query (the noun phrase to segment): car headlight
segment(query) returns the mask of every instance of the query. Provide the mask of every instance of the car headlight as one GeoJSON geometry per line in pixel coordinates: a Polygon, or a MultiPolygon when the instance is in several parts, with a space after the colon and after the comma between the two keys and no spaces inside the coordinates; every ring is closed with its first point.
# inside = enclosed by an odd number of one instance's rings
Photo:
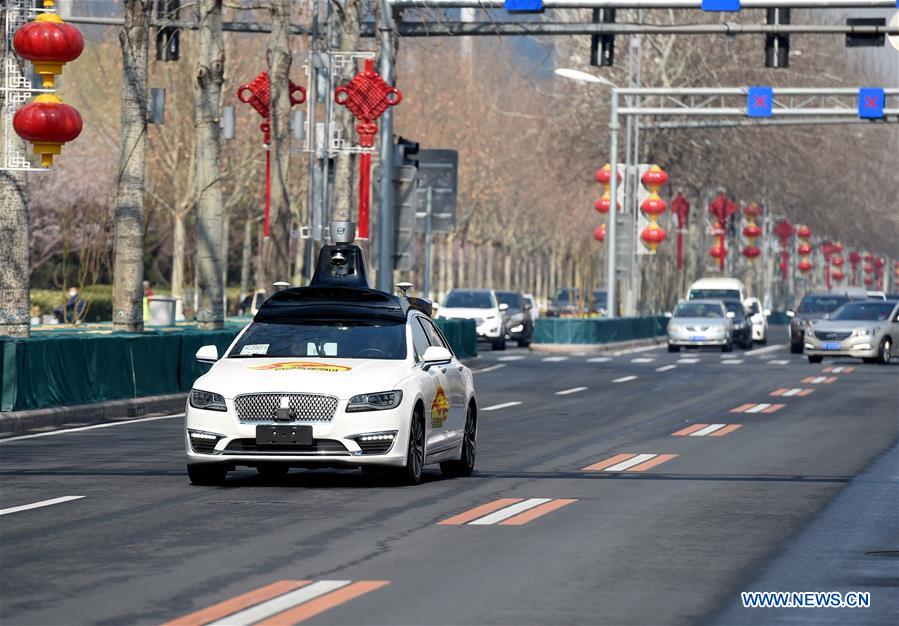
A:
{"type": "Polygon", "coordinates": [[[877,328],[862,328],[853,330],[851,337],[861,337],[874,336],[881,329],[877,328]]]}
{"type": "Polygon", "coordinates": [[[190,405],[194,408],[215,411],[227,411],[224,397],[220,394],[208,392],[196,389],[193,389],[190,394],[190,405]]]}
{"type": "Polygon", "coordinates": [[[669,332],[682,332],[684,329],[681,325],[675,324],[669,324],[668,328],[669,332]]]}
{"type": "Polygon", "coordinates": [[[518,323],[523,322],[524,318],[524,314],[522,313],[517,313],[510,316],[510,323],[518,323]]]}
{"type": "Polygon", "coordinates": [[[392,391],[355,395],[349,401],[346,410],[348,412],[356,412],[380,410],[386,410],[396,408],[401,403],[402,397],[402,392],[398,390],[392,391]]]}

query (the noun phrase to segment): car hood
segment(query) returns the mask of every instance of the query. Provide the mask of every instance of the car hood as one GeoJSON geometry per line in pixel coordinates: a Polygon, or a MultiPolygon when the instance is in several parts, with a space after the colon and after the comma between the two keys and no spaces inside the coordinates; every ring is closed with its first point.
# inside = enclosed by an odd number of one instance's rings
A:
{"type": "Polygon", "coordinates": [[[202,390],[221,394],[227,398],[249,393],[284,392],[329,394],[345,400],[354,395],[395,389],[401,381],[412,373],[412,365],[405,360],[368,359],[299,358],[224,358],[216,362],[209,372],[196,381],[195,387],[202,390]]]}
{"type": "Polygon", "coordinates": [[[848,332],[856,329],[873,328],[877,328],[887,323],[886,320],[871,321],[869,320],[819,320],[814,322],[813,327],[815,331],[841,331],[848,332]]]}
{"type": "Polygon", "coordinates": [[[679,317],[671,318],[671,323],[684,326],[728,326],[728,318],[699,318],[679,317]]]}
{"type": "Polygon", "coordinates": [[[455,319],[466,319],[485,318],[490,315],[497,315],[497,309],[471,308],[454,308],[440,307],[438,314],[441,317],[455,319]]]}
{"type": "Polygon", "coordinates": [[[792,320],[797,321],[815,321],[824,319],[824,316],[829,314],[824,312],[800,313],[797,312],[792,320]]]}

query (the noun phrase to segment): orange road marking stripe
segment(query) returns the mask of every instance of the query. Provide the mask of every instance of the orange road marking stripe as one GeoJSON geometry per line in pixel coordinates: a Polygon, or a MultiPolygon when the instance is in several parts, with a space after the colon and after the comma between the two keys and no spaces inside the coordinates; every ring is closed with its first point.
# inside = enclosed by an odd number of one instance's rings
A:
{"type": "Polygon", "coordinates": [[[644,471],[675,458],[679,455],[675,454],[659,454],[659,455],[645,462],[627,469],[626,472],[640,472],[644,471]]]}
{"type": "Polygon", "coordinates": [[[803,396],[807,396],[814,392],[814,389],[810,388],[806,388],[808,389],[804,389],[797,393],[797,395],[803,397],[803,396]]]}
{"type": "Polygon", "coordinates": [[[823,382],[826,384],[830,384],[836,381],[837,379],[837,377],[829,377],[823,382]]]}
{"type": "Polygon", "coordinates": [[[491,502],[438,522],[438,525],[460,525],[481,517],[507,506],[521,502],[522,498],[502,498],[491,502]]]}
{"type": "Polygon", "coordinates": [[[784,393],[790,389],[786,388],[780,388],[775,390],[770,393],[771,396],[780,396],[784,393]]]}
{"type": "Polygon", "coordinates": [[[599,471],[617,464],[632,458],[637,455],[630,453],[622,453],[583,468],[583,471],[599,471]]]}
{"type": "Polygon", "coordinates": [[[767,414],[773,413],[779,410],[785,406],[785,404],[772,404],[772,405],[762,410],[761,412],[767,414]]]}
{"type": "Polygon", "coordinates": [[[816,377],[809,377],[803,378],[801,382],[807,384],[812,382],[815,378],[816,377]]]}
{"type": "Polygon", "coordinates": [[[703,428],[709,426],[709,424],[695,424],[677,431],[671,434],[673,436],[686,436],[703,428]]]}
{"type": "Polygon", "coordinates": [[[256,623],[255,626],[283,626],[300,623],[314,616],[343,604],[355,598],[380,588],[389,584],[389,581],[381,580],[371,580],[369,581],[359,581],[346,586],[282,612],[256,623]]]}
{"type": "Polygon", "coordinates": [[[720,437],[728,434],[740,428],[741,428],[742,424],[731,424],[725,426],[722,428],[709,434],[708,436],[713,437],[720,437]]]}
{"type": "Polygon", "coordinates": [[[498,525],[523,525],[539,517],[572,503],[578,501],[575,499],[555,499],[548,502],[523,512],[505,520],[501,521],[498,525]]]}
{"type": "Polygon", "coordinates": [[[846,367],[841,371],[844,373],[849,373],[853,372],[855,368],[854,366],[849,366],[851,367],[846,367]]]}
{"type": "Polygon", "coordinates": [[[832,372],[833,371],[833,367],[827,366],[829,367],[824,368],[822,371],[826,373],[828,372],[832,372]]]}
{"type": "Polygon", "coordinates": [[[310,580],[281,580],[195,612],[163,624],[163,626],[202,626],[237,612],[310,584],[310,580]]]}
{"type": "Polygon", "coordinates": [[[754,403],[748,403],[739,406],[731,410],[731,412],[736,413],[740,413],[744,412],[753,407],[757,405],[754,403]]]}

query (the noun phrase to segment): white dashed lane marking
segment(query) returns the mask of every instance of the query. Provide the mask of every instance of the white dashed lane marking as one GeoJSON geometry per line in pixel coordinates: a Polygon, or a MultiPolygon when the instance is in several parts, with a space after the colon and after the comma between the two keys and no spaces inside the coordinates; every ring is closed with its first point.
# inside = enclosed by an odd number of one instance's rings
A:
{"type": "Polygon", "coordinates": [[[677,363],[682,364],[691,364],[698,363],[699,359],[698,358],[688,357],[689,358],[684,358],[678,359],[677,363]]]}
{"type": "Polygon", "coordinates": [[[84,498],[86,496],[66,496],[52,499],[3,509],[0,509],[0,516],[18,512],[50,506],[84,498]]]}
{"type": "Polygon", "coordinates": [[[484,373],[494,371],[506,367],[506,364],[498,364],[494,365],[471,371],[473,373],[484,373]]]}
{"type": "Polygon", "coordinates": [[[498,358],[497,360],[500,361],[508,361],[506,362],[514,361],[523,360],[525,357],[521,355],[509,355],[507,356],[503,356],[498,358]]]}
{"type": "Polygon", "coordinates": [[[771,365],[785,365],[789,364],[789,360],[785,359],[778,359],[774,360],[770,360],[768,363],[771,365]]]}
{"type": "Polygon", "coordinates": [[[544,362],[560,362],[565,361],[569,359],[569,357],[565,356],[553,356],[551,357],[546,357],[541,360],[544,362]]]}
{"type": "Polygon", "coordinates": [[[523,403],[519,401],[511,401],[513,402],[508,402],[495,405],[481,409],[483,411],[490,411],[517,406],[523,403]]]}
{"type": "Polygon", "coordinates": [[[587,387],[575,387],[573,388],[567,389],[556,392],[555,396],[556,395],[567,395],[587,390],[587,387]]]}
{"type": "Polygon", "coordinates": [[[631,375],[632,376],[627,376],[615,379],[611,382],[615,383],[619,383],[626,382],[637,379],[637,376],[631,375]]]}
{"type": "Polygon", "coordinates": [[[677,366],[673,364],[663,366],[659,367],[654,371],[661,372],[668,371],[676,368],[677,366]]]}
{"type": "Polygon", "coordinates": [[[638,357],[640,358],[635,358],[630,361],[633,363],[650,363],[655,361],[655,358],[651,357],[638,357]]]}
{"type": "Polygon", "coordinates": [[[586,362],[593,363],[602,363],[610,361],[612,359],[609,357],[593,357],[595,358],[591,358],[586,362]]]}
{"type": "Polygon", "coordinates": [[[780,344],[776,345],[772,345],[754,349],[743,353],[748,356],[758,355],[776,351],[783,349],[785,346],[785,344],[780,344]]]}
{"type": "Polygon", "coordinates": [[[732,359],[727,359],[721,362],[724,364],[741,364],[745,361],[742,359],[730,358],[732,359]]]}

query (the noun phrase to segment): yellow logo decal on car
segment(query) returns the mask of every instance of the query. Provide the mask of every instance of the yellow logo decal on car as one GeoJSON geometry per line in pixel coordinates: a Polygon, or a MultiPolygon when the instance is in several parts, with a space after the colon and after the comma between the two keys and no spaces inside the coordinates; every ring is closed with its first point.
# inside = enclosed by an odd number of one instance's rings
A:
{"type": "Polygon", "coordinates": [[[448,418],[449,408],[449,404],[444,390],[442,386],[439,386],[434,401],[432,402],[431,413],[431,417],[432,427],[437,428],[441,428],[448,418]]]}
{"type": "Polygon", "coordinates": [[[256,370],[275,371],[298,370],[313,371],[332,372],[332,373],[349,371],[353,368],[347,366],[314,362],[297,361],[299,362],[282,362],[252,367],[248,369],[256,370]]]}

